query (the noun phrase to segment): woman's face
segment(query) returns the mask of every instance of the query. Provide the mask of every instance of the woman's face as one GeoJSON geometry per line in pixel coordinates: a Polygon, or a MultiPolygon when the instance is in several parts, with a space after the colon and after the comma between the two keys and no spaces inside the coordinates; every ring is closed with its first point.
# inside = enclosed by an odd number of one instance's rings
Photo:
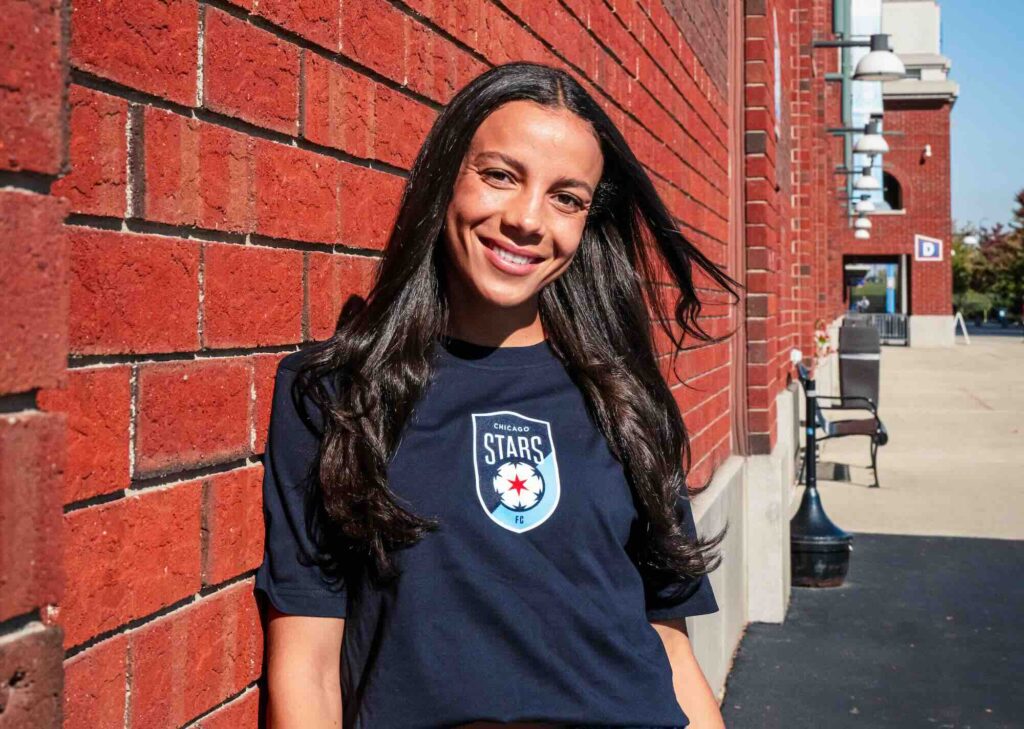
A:
{"type": "Polygon", "coordinates": [[[466,296],[475,305],[514,307],[535,298],[543,287],[560,276],[570,264],[580,242],[596,186],[602,174],[603,158],[599,143],[588,122],[568,111],[551,109],[529,101],[514,101],[503,105],[489,115],[477,129],[461,167],[446,216],[445,239],[448,265],[449,296],[466,296]]]}

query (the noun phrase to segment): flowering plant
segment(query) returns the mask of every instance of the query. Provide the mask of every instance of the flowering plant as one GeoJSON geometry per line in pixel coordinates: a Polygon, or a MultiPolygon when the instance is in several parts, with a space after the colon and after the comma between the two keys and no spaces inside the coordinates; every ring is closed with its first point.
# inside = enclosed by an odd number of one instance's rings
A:
{"type": "Polygon", "coordinates": [[[816,363],[836,351],[831,338],[829,334],[827,325],[824,320],[819,318],[815,323],[815,331],[814,335],[816,350],[816,363]]]}

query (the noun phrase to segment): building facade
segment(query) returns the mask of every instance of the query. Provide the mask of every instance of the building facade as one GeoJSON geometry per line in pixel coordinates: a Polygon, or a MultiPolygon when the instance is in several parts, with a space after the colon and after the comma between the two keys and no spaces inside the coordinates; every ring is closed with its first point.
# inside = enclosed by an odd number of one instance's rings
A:
{"type": "Polygon", "coordinates": [[[850,58],[814,44],[845,32],[856,0],[584,0],[523,2],[399,0],[78,3],[23,0],[0,28],[5,69],[0,91],[0,267],[5,300],[0,361],[0,701],[14,726],[257,726],[262,695],[262,616],[251,583],[262,554],[261,461],[276,363],[300,346],[329,336],[343,301],[368,290],[413,158],[438,112],[457,90],[491,65],[526,59],[567,69],[594,95],[622,130],[687,236],[745,286],[740,303],[705,288],[702,324],[725,340],[686,351],[672,373],[665,340],[658,343],[693,446],[690,484],[712,484],[693,503],[701,532],[729,526],[722,567],[711,575],[722,610],[691,621],[691,637],[709,680],[721,695],[734,649],[748,621],[784,621],[789,597],[789,519],[798,502],[794,468],[801,414],[790,352],[798,348],[826,391],[834,379],[835,326],[853,302],[872,298],[867,274],[880,266],[894,282],[883,306],[911,316],[910,342],[943,342],[949,309],[949,109],[955,97],[937,41],[938,9],[933,2],[885,2],[878,19],[915,77],[885,86],[883,115],[892,148],[877,168],[889,176],[868,242],[853,239],[848,196],[835,169],[848,164],[846,139],[827,130],[848,124],[850,58]],[[940,260],[917,260],[914,235],[941,242],[940,260]]]}
{"type": "Polygon", "coordinates": [[[890,148],[877,170],[883,190],[875,194],[876,211],[866,214],[873,224],[870,240],[855,240],[847,218],[840,216],[833,220],[833,229],[842,242],[846,308],[905,319],[905,329],[891,332],[892,338],[914,346],[950,346],[954,343],[951,258],[952,227],[950,189],[950,114],[958,94],[958,85],[949,78],[950,60],[941,54],[941,8],[934,0],[874,0],[882,31],[890,35],[894,50],[906,67],[907,79],[880,83],[884,132],[890,148]]]}

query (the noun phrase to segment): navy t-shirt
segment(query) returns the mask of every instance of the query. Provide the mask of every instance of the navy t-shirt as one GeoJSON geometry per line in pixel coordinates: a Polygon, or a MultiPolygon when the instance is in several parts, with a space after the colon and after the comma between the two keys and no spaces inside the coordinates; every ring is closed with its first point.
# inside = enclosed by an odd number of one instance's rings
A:
{"type": "MultiPolygon", "coordinates": [[[[326,584],[320,568],[298,557],[312,548],[305,526],[306,470],[317,449],[317,438],[299,419],[289,391],[303,352],[287,356],[277,372],[263,483],[267,549],[255,582],[279,611],[289,614],[346,618],[341,655],[344,727],[379,729],[455,726],[476,721],[528,721],[574,724],[685,726],[688,722],[674,695],[671,667],[661,640],[649,620],[711,613],[719,610],[707,576],[657,588],[646,585],[625,550],[637,514],[623,470],[589,415],[583,397],[546,341],[530,346],[490,348],[447,337],[434,346],[435,369],[388,465],[389,486],[414,514],[438,518],[441,527],[395,555],[403,575],[389,586],[373,586],[358,566],[339,588],[326,584]]],[[[678,503],[693,534],[689,500],[678,503]]]]}

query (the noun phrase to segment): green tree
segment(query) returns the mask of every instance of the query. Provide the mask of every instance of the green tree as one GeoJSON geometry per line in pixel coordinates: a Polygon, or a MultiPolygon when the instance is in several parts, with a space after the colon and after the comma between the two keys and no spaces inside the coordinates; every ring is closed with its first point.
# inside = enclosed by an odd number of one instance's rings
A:
{"type": "Polygon", "coordinates": [[[1002,306],[1015,315],[1021,315],[1024,304],[1024,188],[1016,194],[1012,220],[1008,227],[999,223],[987,228],[968,225],[954,235],[952,268],[954,301],[966,316],[984,315],[987,319],[989,309],[1002,306]],[[979,240],[978,246],[967,246],[963,241],[969,233],[979,240]]]}

